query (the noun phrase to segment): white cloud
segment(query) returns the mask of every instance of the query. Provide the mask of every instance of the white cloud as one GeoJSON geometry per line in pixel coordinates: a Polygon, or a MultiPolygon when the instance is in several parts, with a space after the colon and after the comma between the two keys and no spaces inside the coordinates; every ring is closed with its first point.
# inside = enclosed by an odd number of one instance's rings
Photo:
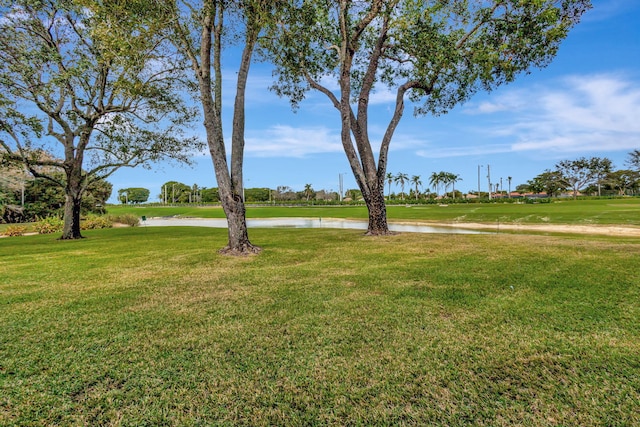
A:
{"type": "Polygon", "coordinates": [[[434,148],[418,150],[415,154],[419,156],[432,159],[458,157],[494,154],[505,153],[513,151],[511,145],[507,144],[496,144],[488,145],[482,144],[484,145],[470,146],[459,146],[439,148],[434,148]]]}
{"type": "MultiPolygon", "coordinates": [[[[569,153],[591,151],[611,151],[636,149],[640,143],[640,89],[637,83],[621,76],[609,74],[607,75],[573,76],[566,78],[556,87],[536,88],[519,94],[520,99],[527,102],[526,107],[511,102],[513,109],[506,113],[498,108],[484,108],[485,112],[500,112],[505,115],[499,119],[501,123],[490,128],[488,134],[495,137],[515,139],[511,144],[511,151],[552,151],[560,153],[569,153]]],[[[496,105],[502,101],[497,99],[496,105]]]]}
{"type": "Polygon", "coordinates": [[[251,155],[261,157],[303,157],[310,154],[342,152],[342,145],[340,139],[340,135],[325,127],[315,127],[297,128],[286,125],[276,125],[268,129],[257,131],[258,130],[249,131],[246,140],[246,152],[251,155]]]}
{"type": "Polygon", "coordinates": [[[369,101],[369,105],[391,104],[391,105],[395,106],[397,95],[396,91],[394,91],[387,87],[383,87],[376,90],[371,93],[369,101]]]}
{"type": "Polygon", "coordinates": [[[520,110],[527,105],[526,99],[528,97],[520,91],[514,91],[495,96],[491,96],[491,101],[485,101],[478,103],[472,102],[466,105],[463,111],[466,114],[474,115],[485,114],[491,114],[499,112],[520,110]]]}
{"type": "Polygon", "coordinates": [[[474,142],[418,150],[415,154],[428,158],[440,158],[485,155],[520,152],[536,152],[557,157],[578,153],[627,151],[640,148],[640,84],[629,77],[613,74],[570,76],[558,81],[524,90],[520,89],[505,92],[486,101],[470,104],[461,112],[475,116],[472,121],[456,123],[456,130],[465,135],[460,139],[474,142]]]}

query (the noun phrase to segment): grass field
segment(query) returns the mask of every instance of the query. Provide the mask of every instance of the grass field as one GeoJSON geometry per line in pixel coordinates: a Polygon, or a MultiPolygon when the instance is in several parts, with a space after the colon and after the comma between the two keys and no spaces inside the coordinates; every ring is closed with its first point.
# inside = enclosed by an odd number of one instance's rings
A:
{"type": "Polygon", "coordinates": [[[138,228],[85,231],[83,241],[62,242],[49,235],[0,239],[0,425],[258,425],[629,426],[640,425],[640,303],[640,239],[604,237],[497,235],[429,235],[408,233],[373,239],[351,230],[252,229],[252,241],[265,249],[260,256],[237,258],[221,256],[216,251],[226,243],[226,230],[197,228],[138,228]]]}
{"type": "MultiPolygon", "coordinates": [[[[640,197],[626,199],[582,200],[574,201],[570,199],[550,203],[532,204],[487,203],[477,204],[425,205],[388,206],[388,216],[391,221],[411,220],[416,221],[455,222],[525,223],[536,224],[544,223],[561,224],[601,224],[640,225],[640,197]]],[[[324,217],[358,219],[367,219],[367,209],[363,206],[282,207],[256,207],[248,206],[246,215],[251,218],[292,217],[324,217]]],[[[132,213],[139,216],[153,217],[178,215],[191,217],[212,218],[224,218],[222,208],[215,207],[109,206],[108,213],[132,213]]]]}

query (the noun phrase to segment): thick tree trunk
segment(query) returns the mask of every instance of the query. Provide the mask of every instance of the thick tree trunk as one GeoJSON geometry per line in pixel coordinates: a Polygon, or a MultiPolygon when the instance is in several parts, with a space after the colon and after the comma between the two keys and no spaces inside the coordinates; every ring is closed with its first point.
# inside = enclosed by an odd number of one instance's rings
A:
{"type": "Polygon", "coordinates": [[[240,196],[232,198],[227,198],[223,203],[223,207],[226,215],[228,226],[228,245],[218,252],[231,255],[246,255],[259,253],[262,248],[252,245],[249,239],[247,229],[245,211],[245,206],[240,196]]]}
{"type": "Polygon", "coordinates": [[[71,240],[84,238],[81,234],[80,223],[82,195],[82,176],[81,159],[74,161],[72,166],[67,170],[66,177],[65,196],[63,235],[59,238],[62,240],[71,240]]]}
{"type": "Polygon", "coordinates": [[[59,238],[62,240],[71,240],[84,238],[81,234],[80,222],[81,212],[81,201],[82,199],[80,195],[69,194],[68,191],[65,198],[64,217],[64,223],[62,236],[59,238]]]}
{"type": "Polygon", "coordinates": [[[369,219],[368,228],[366,235],[373,235],[371,236],[396,234],[389,230],[387,221],[386,206],[382,189],[384,187],[380,187],[369,193],[364,197],[368,210],[369,219]]]}

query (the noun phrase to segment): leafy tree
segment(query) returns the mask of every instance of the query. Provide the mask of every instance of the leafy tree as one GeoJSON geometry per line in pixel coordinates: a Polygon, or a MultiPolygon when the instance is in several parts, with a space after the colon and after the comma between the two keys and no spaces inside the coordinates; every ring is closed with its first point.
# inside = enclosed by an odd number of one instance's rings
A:
{"type": "Polygon", "coordinates": [[[415,187],[415,197],[417,201],[419,194],[419,186],[423,185],[419,175],[413,175],[411,178],[411,182],[415,187]]]}
{"type": "Polygon", "coordinates": [[[400,173],[395,174],[394,181],[400,185],[401,189],[401,199],[404,200],[404,186],[406,182],[408,182],[409,179],[407,174],[399,172],[400,173]]]}
{"type": "MultiPolygon", "coordinates": [[[[62,216],[64,212],[65,200],[65,193],[63,188],[51,180],[31,177],[24,182],[24,207],[20,209],[20,216],[14,216],[12,221],[27,222],[35,221],[39,218],[44,218],[52,216],[62,216]]],[[[80,211],[82,215],[90,213],[101,214],[105,212],[104,206],[111,195],[112,189],[112,185],[104,180],[97,180],[91,182],[86,190],[80,206],[80,211]]],[[[22,198],[15,191],[10,200],[17,201],[22,198]]]]}
{"type": "Polygon", "coordinates": [[[352,200],[353,201],[357,201],[362,199],[362,194],[360,190],[358,189],[350,189],[346,191],[346,196],[352,200]]]}
{"type": "Polygon", "coordinates": [[[201,147],[195,138],[184,138],[182,127],[194,116],[172,89],[181,83],[174,71],[180,66],[164,50],[163,38],[150,23],[150,16],[133,2],[52,0],[46,1],[20,0],[3,3],[0,13],[0,115],[0,154],[8,161],[23,163],[34,177],[48,179],[65,190],[64,225],[61,239],[80,239],[80,215],[83,197],[92,182],[104,179],[121,167],[134,167],[167,158],[189,163],[189,153],[201,147]],[[62,174],[50,173],[47,169],[54,169],[62,174]]]}
{"type": "Polygon", "coordinates": [[[589,160],[589,166],[597,187],[598,196],[601,196],[601,187],[604,180],[607,176],[612,170],[613,166],[611,160],[605,157],[605,158],[594,157],[589,160]]]}
{"type": "Polygon", "coordinates": [[[136,204],[143,203],[147,202],[149,197],[150,191],[145,188],[137,188],[127,188],[118,190],[118,198],[121,203],[129,203],[136,204]]]}
{"type": "Polygon", "coordinates": [[[228,244],[220,252],[239,255],[259,252],[260,248],[251,243],[248,236],[243,195],[243,177],[246,86],[253,54],[261,31],[272,15],[271,9],[279,3],[266,0],[249,0],[227,1],[207,0],[197,1],[168,1],[171,5],[166,11],[173,30],[172,40],[181,53],[191,66],[204,116],[206,135],[217,181],[220,200],[226,216],[228,225],[228,244]],[[237,40],[241,40],[242,47],[236,77],[236,91],[233,112],[230,164],[227,158],[223,131],[222,64],[223,50],[237,40]]]}
{"type": "Polygon", "coordinates": [[[550,197],[558,196],[561,192],[566,190],[569,185],[561,171],[553,171],[547,170],[530,180],[527,184],[529,189],[536,194],[545,193],[550,197]]]}
{"type": "Polygon", "coordinates": [[[296,200],[297,196],[296,194],[291,187],[287,186],[278,186],[275,192],[275,196],[276,200],[285,201],[289,201],[296,200]]]}
{"type": "Polygon", "coordinates": [[[605,187],[609,187],[618,193],[618,195],[624,195],[627,191],[638,187],[638,181],[640,178],[640,173],[632,170],[618,170],[609,173],[605,180],[605,187]]]}
{"type": "Polygon", "coordinates": [[[168,203],[188,203],[192,192],[192,188],[188,185],[180,182],[174,181],[169,181],[162,185],[164,196],[164,201],[168,203]]]}
{"type": "Polygon", "coordinates": [[[528,183],[526,184],[520,184],[516,186],[516,192],[517,192],[522,195],[523,194],[530,192],[534,192],[531,188],[530,184],[528,183]]]}
{"type": "Polygon", "coordinates": [[[325,190],[320,190],[316,192],[316,200],[329,201],[333,201],[338,200],[339,196],[337,192],[325,190]]]}
{"type": "Polygon", "coordinates": [[[376,0],[366,2],[350,0],[291,0],[291,6],[273,28],[274,36],[268,41],[273,60],[277,65],[275,90],[297,105],[311,88],[323,93],[339,113],[343,148],[369,211],[368,235],[389,234],[383,191],[390,143],[403,114],[406,97],[415,102],[424,102],[416,107],[415,114],[442,114],[469,98],[479,90],[490,90],[501,84],[513,81],[519,73],[548,64],[571,28],[591,5],[589,0],[547,0],[525,1],[515,0],[455,1],[376,0]],[[376,156],[369,137],[369,109],[371,94],[386,88],[396,92],[395,105],[376,156]]]}
{"type": "MultiPolygon", "coordinates": [[[[268,188],[246,188],[245,191],[246,202],[265,202],[270,200],[270,193],[272,191],[268,188]]],[[[315,191],[314,194],[315,196],[315,191]]]]}
{"type": "Polygon", "coordinates": [[[556,170],[561,173],[565,181],[572,190],[574,199],[577,198],[577,194],[580,189],[594,179],[595,175],[593,165],[593,161],[585,158],[586,157],[582,157],[575,160],[564,160],[556,164],[556,170]]]}
{"type": "Polygon", "coordinates": [[[201,188],[200,191],[201,202],[206,203],[213,203],[218,202],[220,201],[219,196],[218,188],[201,188]]]}
{"type": "Polygon", "coordinates": [[[628,154],[627,164],[633,169],[639,172],[640,172],[640,150],[638,149],[632,151],[632,152],[628,154]]]}

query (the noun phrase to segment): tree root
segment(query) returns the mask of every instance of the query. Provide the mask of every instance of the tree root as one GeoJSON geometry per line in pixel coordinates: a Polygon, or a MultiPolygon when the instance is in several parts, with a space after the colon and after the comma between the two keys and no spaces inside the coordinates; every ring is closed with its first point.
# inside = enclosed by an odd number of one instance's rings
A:
{"type": "Polygon", "coordinates": [[[398,235],[399,233],[397,232],[388,230],[384,231],[373,231],[369,230],[363,235],[368,236],[387,236],[398,235]]]}
{"type": "Polygon", "coordinates": [[[238,247],[234,247],[226,246],[217,252],[223,255],[234,256],[246,256],[255,255],[259,254],[262,250],[262,248],[258,246],[253,245],[247,242],[243,244],[238,247]]]}

